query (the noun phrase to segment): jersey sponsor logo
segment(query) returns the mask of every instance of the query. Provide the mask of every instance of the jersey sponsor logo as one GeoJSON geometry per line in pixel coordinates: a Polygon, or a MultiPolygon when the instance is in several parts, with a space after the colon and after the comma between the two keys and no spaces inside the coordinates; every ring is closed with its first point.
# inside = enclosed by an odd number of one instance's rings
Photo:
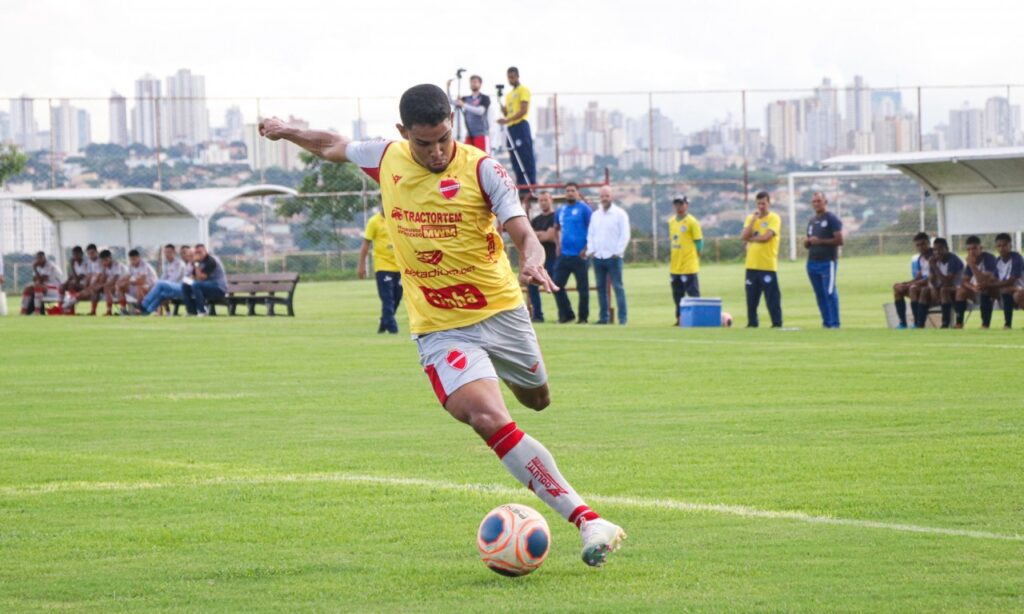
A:
{"type": "Polygon", "coordinates": [[[496,241],[494,233],[488,233],[486,237],[487,247],[487,260],[490,262],[496,262],[496,252],[497,248],[496,245],[496,241]]]}
{"type": "Polygon", "coordinates": [[[456,349],[451,349],[446,356],[446,361],[448,365],[457,370],[464,370],[468,364],[468,359],[466,355],[463,351],[456,349]]]}
{"type": "Polygon", "coordinates": [[[403,211],[400,207],[396,207],[392,209],[391,215],[392,219],[399,221],[403,220],[403,211]]]}
{"type": "Polygon", "coordinates": [[[419,271],[409,268],[405,269],[404,274],[411,277],[422,279],[450,276],[462,276],[475,272],[477,267],[472,265],[458,269],[433,269],[426,271],[419,271]]]}
{"type": "Polygon", "coordinates": [[[392,210],[391,217],[396,220],[424,224],[457,224],[463,222],[463,215],[459,212],[435,211],[412,211],[403,209],[399,207],[396,207],[392,210]]]}
{"type": "Polygon", "coordinates": [[[460,183],[455,179],[450,177],[442,180],[440,183],[439,189],[442,196],[447,200],[451,200],[456,197],[461,187],[460,183]]]}
{"type": "Polygon", "coordinates": [[[402,179],[401,175],[394,174],[392,175],[393,183],[396,184],[402,179]]]}
{"type": "Polygon", "coordinates": [[[457,309],[476,310],[484,308],[488,304],[485,296],[479,289],[470,284],[459,284],[442,288],[430,288],[419,286],[426,300],[431,306],[441,309],[457,309]]]}
{"type": "Polygon", "coordinates": [[[538,369],[540,364],[538,360],[529,368],[530,372],[535,374],[536,373],[538,369]]]}
{"type": "Polygon", "coordinates": [[[557,497],[564,494],[567,494],[567,490],[554,479],[550,472],[538,457],[535,457],[527,463],[526,468],[537,482],[553,497],[557,497]]]}
{"type": "Polygon", "coordinates": [[[436,265],[442,261],[444,253],[440,250],[426,250],[424,251],[416,250],[416,256],[418,261],[427,264],[436,265]]]}
{"type": "Polygon", "coordinates": [[[454,238],[458,236],[458,228],[454,225],[424,225],[417,228],[413,227],[399,226],[397,229],[400,234],[413,238],[436,239],[441,239],[454,238]]]}

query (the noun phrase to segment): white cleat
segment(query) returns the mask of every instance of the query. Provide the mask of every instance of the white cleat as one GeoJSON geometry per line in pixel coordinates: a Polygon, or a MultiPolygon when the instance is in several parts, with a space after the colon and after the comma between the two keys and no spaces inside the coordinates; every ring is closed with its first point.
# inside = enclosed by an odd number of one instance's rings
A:
{"type": "Polygon", "coordinates": [[[622,542],[627,536],[621,527],[601,518],[589,521],[584,520],[581,524],[580,529],[581,538],[583,542],[582,557],[583,562],[589,566],[600,567],[605,563],[608,555],[620,548],[622,542]]]}

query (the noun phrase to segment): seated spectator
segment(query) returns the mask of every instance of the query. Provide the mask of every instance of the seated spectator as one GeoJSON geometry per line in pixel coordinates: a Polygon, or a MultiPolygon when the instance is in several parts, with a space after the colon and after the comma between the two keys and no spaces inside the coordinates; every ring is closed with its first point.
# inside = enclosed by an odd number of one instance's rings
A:
{"type": "Polygon", "coordinates": [[[21,314],[28,315],[35,313],[45,315],[43,304],[44,300],[55,301],[59,300],[59,292],[64,280],[63,272],[52,262],[47,259],[44,252],[38,251],[33,262],[33,283],[24,289],[22,299],[21,314]]]}
{"type": "Polygon", "coordinates": [[[222,263],[214,256],[208,252],[203,244],[197,244],[194,249],[194,278],[186,277],[183,281],[183,301],[189,314],[201,317],[208,315],[207,302],[221,300],[225,298],[227,290],[226,276],[222,263]]]}
{"type": "MultiPolygon", "coordinates": [[[[103,250],[100,254],[100,261],[103,268],[103,280],[102,293],[105,299],[106,305],[106,310],[105,315],[109,316],[113,315],[113,305],[119,280],[129,276],[128,268],[122,263],[113,258],[111,250],[103,250]]],[[[97,305],[99,298],[99,294],[92,296],[92,311],[90,315],[95,315],[97,305]]]]}
{"type": "MultiPolygon", "coordinates": [[[[69,294],[74,297],[86,286],[89,274],[89,267],[84,258],[84,252],[81,246],[74,246],[72,250],[71,263],[67,278],[60,288],[60,304],[65,305],[66,298],[69,294]]],[[[68,313],[67,308],[63,312],[68,313]]]]}
{"type": "Polygon", "coordinates": [[[128,275],[121,278],[117,281],[116,291],[121,315],[128,315],[127,298],[132,297],[136,306],[141,310],[141,301],[155,284],[157,278],[155,269],[146,261],[142,258],[140,252],[136,249],[132,249],[129,253],[129,260],[128,275]]]}
{"type": "Polygon", "coordinates": [[[92,300],[92,307],[90,315],[96,315],[96,309],[99,297],[102,293],[104,284],[104,270],[99,257],[99,252],[95,244],[89,244],[86,249],[86,266],[87,276],[82,288],[76,296],[65,297],[64,309],[65,313],[74,313],[75,304],[80,300],[92,300]]]}
{"type": "Polygon", "coordinates": [[[176,254],[174,244],[167,244],[164,248],[164,259],[160,276],[153,288],[146,294],[140,305],[142,314],[146,315],[164,309],[164,303],[174,300],[183,301],[182,290],[182,281],[186,274],[191,277],[192,273],[189,267],[192,255],[190,246],[184,244],[180,248],[180,257],[176,254]]]}

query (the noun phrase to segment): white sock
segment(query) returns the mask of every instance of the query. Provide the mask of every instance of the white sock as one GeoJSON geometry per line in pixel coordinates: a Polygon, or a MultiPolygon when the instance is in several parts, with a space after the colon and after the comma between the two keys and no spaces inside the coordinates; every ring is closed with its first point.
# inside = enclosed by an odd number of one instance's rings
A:
{"type": "Polygon", "coordinates": [[[486,442],[498,456],[508,471],[519,481],[533,492],[551,508],[578,527],[582,520],[592,520],[598,518],[598,514],[586,505],[581,497],[564,478],[560,473],[552,456],[544,446],[518,428],[512,421],[501,429],[486,442]]]}

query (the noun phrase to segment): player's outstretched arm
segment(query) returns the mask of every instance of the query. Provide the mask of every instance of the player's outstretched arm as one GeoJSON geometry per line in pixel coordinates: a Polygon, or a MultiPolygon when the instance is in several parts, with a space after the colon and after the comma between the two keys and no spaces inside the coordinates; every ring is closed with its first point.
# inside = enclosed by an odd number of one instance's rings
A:
{"type": "Polygon", "coordinates": [[[545,253],[543,248],[533,231],[526,216],[518,216],[505,221],[505,228],[520,254],[520,268],[519,279],[521,283],[537,285],[544,291],[555,292],[559,289],[554,283],[544,267],[545,253]]]}
{"type": "Polygon", "coordinates": [[[305,130],[288,125],[277,117],[273,117],[259,121],[259,132],[261,136],[273,141],[284,139],[292,142],[320,158],[333,162],[340,163],[347,162],[346,151],[350,141],[341,135],[327,131],[305,130]]]}

